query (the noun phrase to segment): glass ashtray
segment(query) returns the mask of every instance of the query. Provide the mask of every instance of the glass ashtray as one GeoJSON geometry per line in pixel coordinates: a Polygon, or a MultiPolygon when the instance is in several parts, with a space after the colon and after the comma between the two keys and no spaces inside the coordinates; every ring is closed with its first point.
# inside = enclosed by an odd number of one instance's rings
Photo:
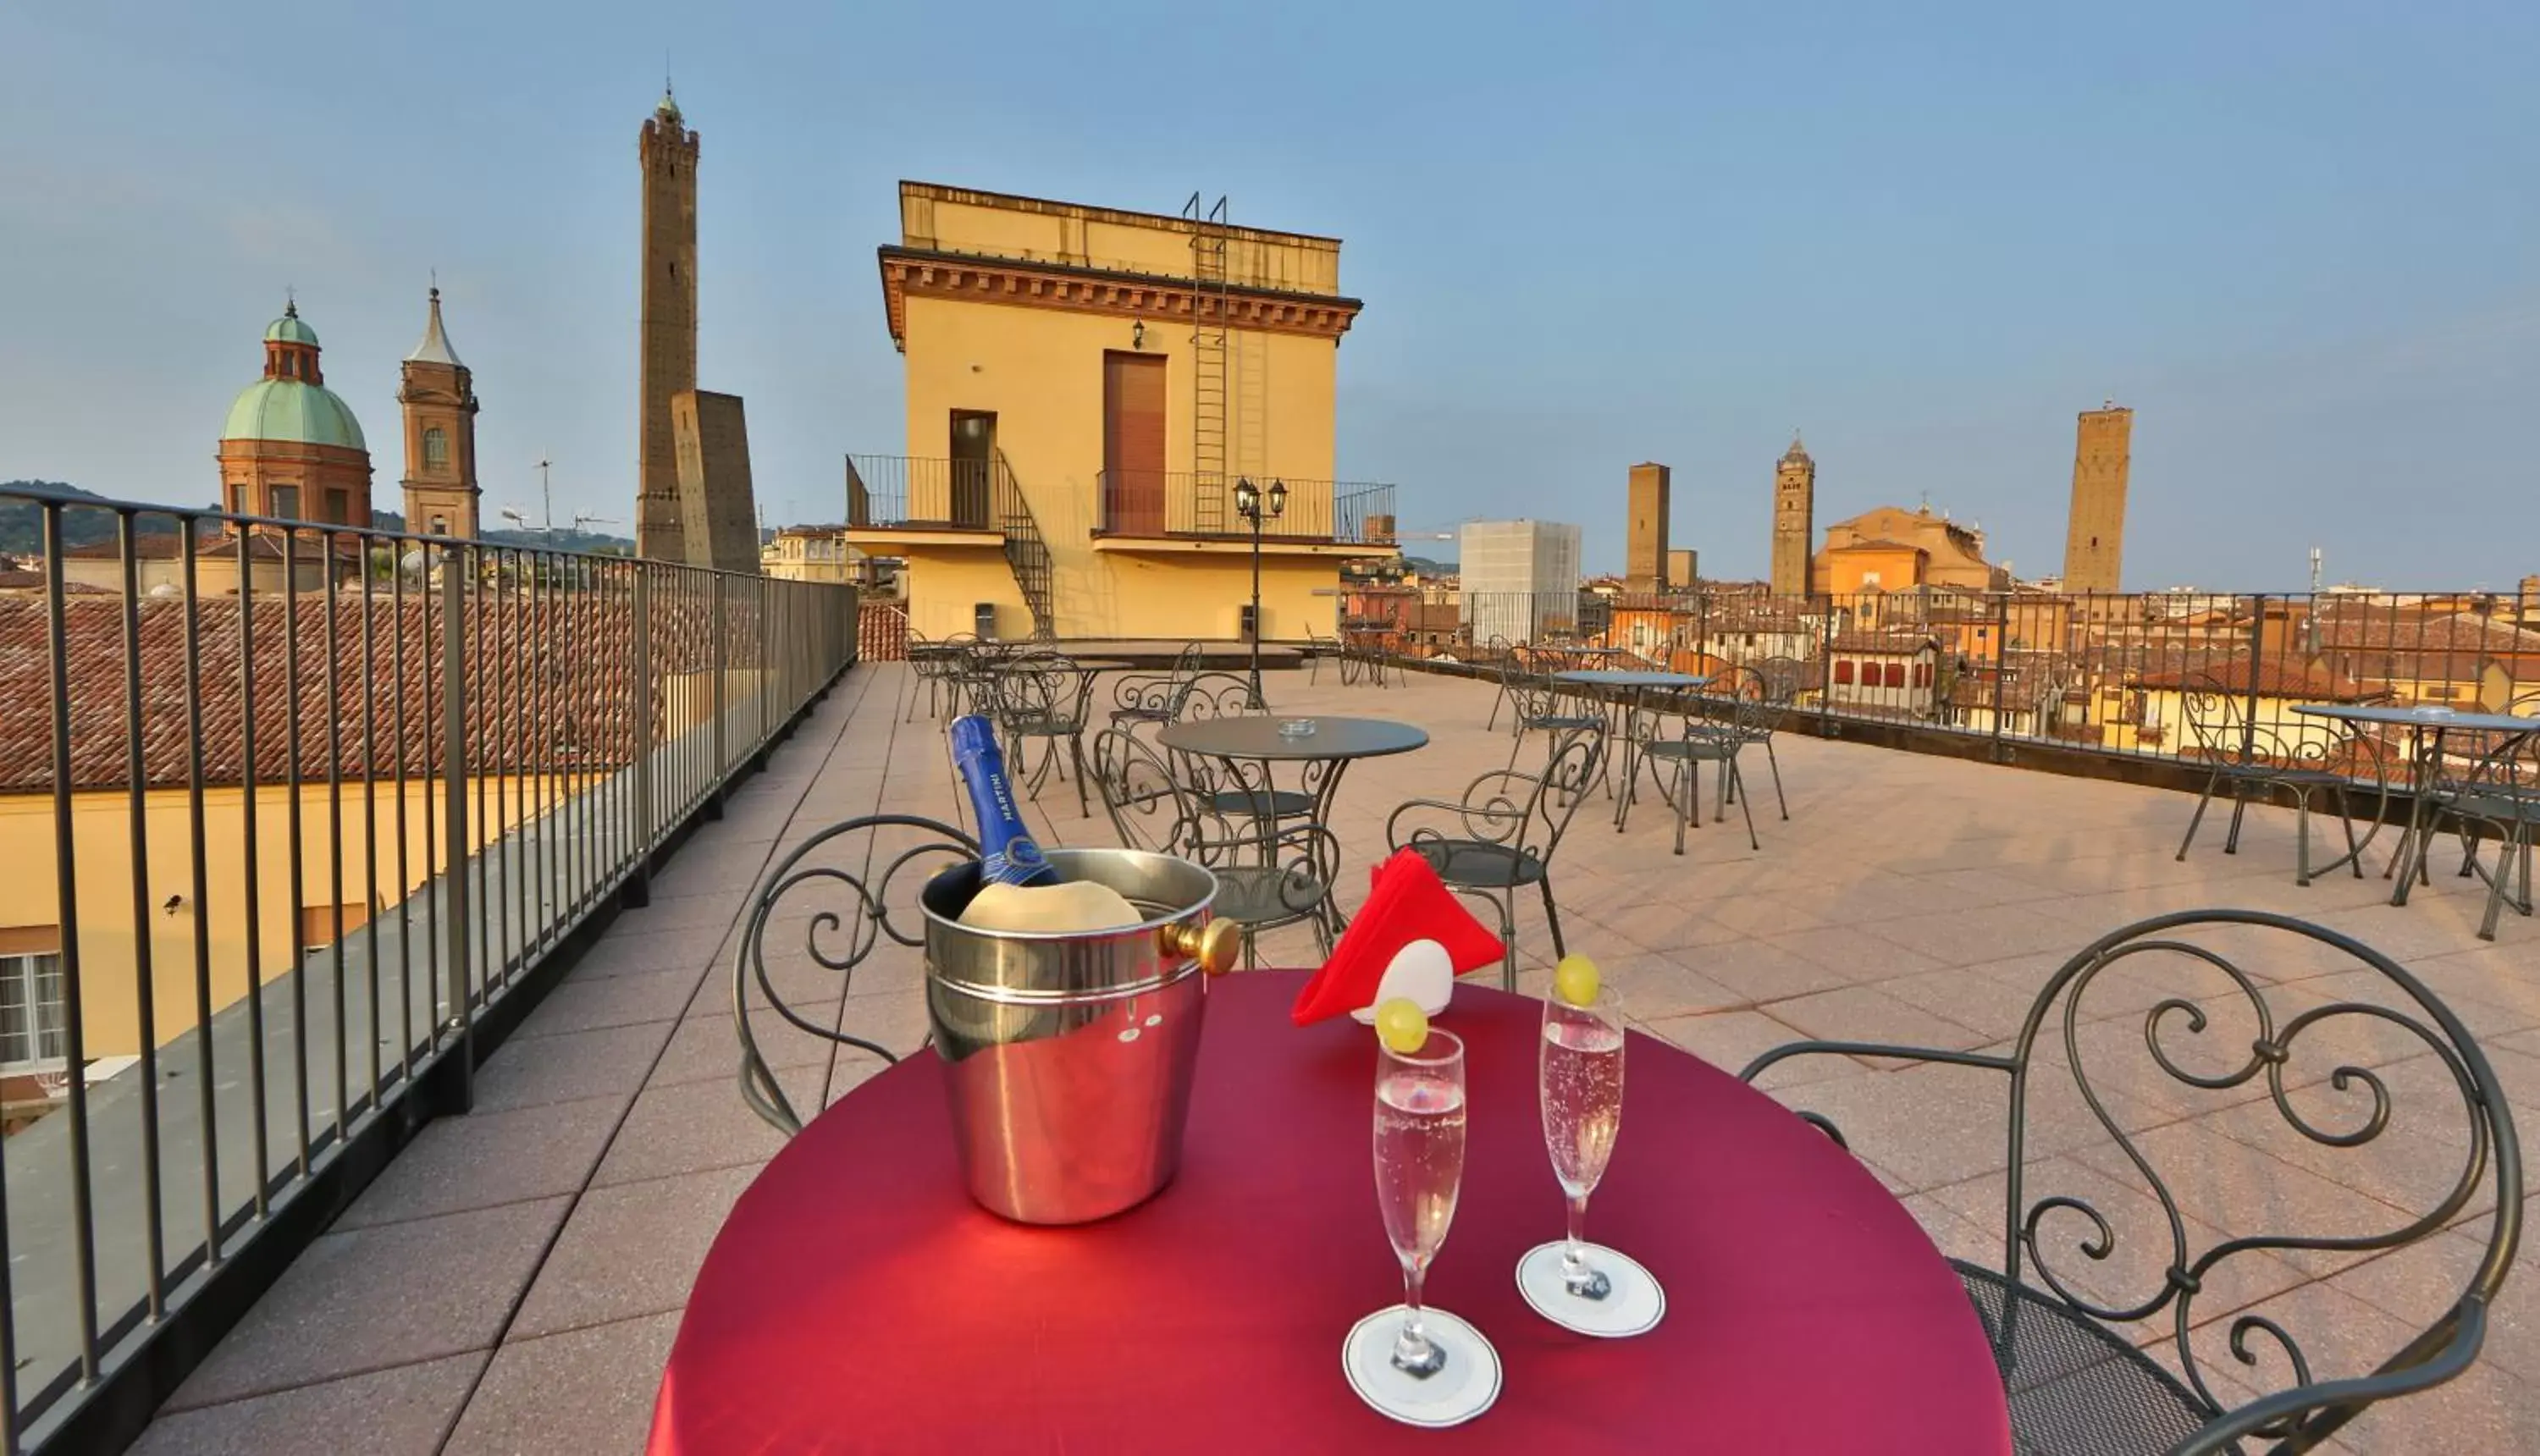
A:
{"type": "Polygon", "coordinates": [[[1313,735],[1316,730],[1316,723],[1310,719],[1292,719],[1283,721],[1278,725],[1277,731],[1282,738],[1296,739],[1313,735]]]}

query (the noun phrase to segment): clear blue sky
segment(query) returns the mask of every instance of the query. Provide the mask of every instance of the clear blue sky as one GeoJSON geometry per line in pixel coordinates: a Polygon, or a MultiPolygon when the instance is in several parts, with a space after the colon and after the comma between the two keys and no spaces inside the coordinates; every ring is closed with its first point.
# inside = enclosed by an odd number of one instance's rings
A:
{"type": "Polygon", "coordinates": [[[1594,7],[1244,5],[1219,21],[1195,5],[864,5],[83,3],[0,7],[0,478],[35,475],[145,500],[207,502],[225,404],[259,369],[258,334],[292,284],[375,448],[380,504],[396,502],[395,363],[419,335],[427,269],[439,267],[455,343],[476,373],[488,506],[534,503],[536,457],[554,455],[558,510],[632,515],[638,123],[656,100],[666,51],[702,145],[701,382],[747,395],[757,486],[770,518],[836,519],[843,451],[902,451],[899,365],[882,325],[873,247],[895,237],[894,179],[906,176],[1171,212],[1192,189],[1231,193],[1236,220],[1344,237],[1343,285],[1369,306],[1341,348],[1340,474],[1399,482],[1406,526],[1516,513],[1583,521],[1591,568],[1619,565],[1624,469],[1648,457],[1675,467],[1675,535],[1717,576],[1764,570],[1770,466],[1798,425],[1820,464],[1818,520],[1920,498],[1978,521],[2023,574],[2059,564],[2075,412],[2110,396],[2137,409],[2127,585],[2281,588],[2303,581],[2307,546],[2325,547],[2331,576],[2398,587],[2504,585],[2540,564],[2540,6],[2236,3],[1594,7]]]}

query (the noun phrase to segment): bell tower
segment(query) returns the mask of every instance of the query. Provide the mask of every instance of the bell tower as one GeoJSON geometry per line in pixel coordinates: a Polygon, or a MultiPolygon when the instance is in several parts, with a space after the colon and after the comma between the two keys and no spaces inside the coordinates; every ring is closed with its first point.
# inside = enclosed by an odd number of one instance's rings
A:
{"type": "Polygon", "coordinates": [[[1777,595],[1806,596],[1813,593],[1812,561],[1814,464],[1796,432],[1793,443],[1776,465],[1774,490],[1771,589],[1777,595]]]}
{"type": "Polygon", "coordinates": [[[427,332],[401,365],[399,398],[403,424],[406,467],[401,484],[407,531],[474,539],[479,533],[479,498],[474,451],[474,418],[478,410],[470,373],[451,347],[444,326],[438,286],[429,293],[427,332]]]}
{"type": "Polygon", "coordinates": [[[638,556],[652,560],[686,561],[684,526],[672,416],[672,396],[697,388],[697,187],[698,134],[688,127],[667,85],[663,99],[638,132],[642,176],[642,274],[640,290],[638,556]]]}

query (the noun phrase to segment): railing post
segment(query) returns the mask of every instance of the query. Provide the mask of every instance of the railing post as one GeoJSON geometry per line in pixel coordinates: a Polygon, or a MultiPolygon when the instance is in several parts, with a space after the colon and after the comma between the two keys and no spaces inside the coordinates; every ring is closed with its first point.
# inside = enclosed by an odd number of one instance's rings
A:
{"type": "MultiPolygon", "coordinates": [[[[1834,684],[1834,650],[1836,611],[1831,594],[1823,597],[1820,662],[1820,736],[1828,739],[1838,736],[1831,689],[1834,684]]],[[[1802,597],[1803,608],[1809,599],[1802,597]]]]}
{"type": "Polygon", "coordinates": [[[2009,660],[2010,592],[1997,593],[1998,612],[1994,628],[1994,674],[1992,715],[1993,760],[1998,763],[2007,761],[2008,755],[2003,741],[2005,737],[2004,721],[2006,684],[2009,660]]]}
{"type": "Polygon", "coordinates": [[[2249,659],[2247,691],[2245,696],[2241,751],[2241,764],[2246,765],[2254,761],[2255,720],[2259,698],[2260,668],[2264,645],[2265,593],[2258,593],[2252,597],[2251,651],[2249,659]]]}
{"type": "Polygon", "coordinates": [[[712,725],[710,742],[715,785],[706,804],[706,817],[721,818],[722,780],[729,767],[726,740],[727,696],[725,679],[728,667],[726,578],[719,572],[712,577],[710,617],[712,725]]]}
{"type": "Polygon", "coordinates": [[[629,697],[630,736],[633,752],[634,821],[632,825],[632,866],[623,901],[628,908],[642,908],[650,903],[649,885],[655,814],[654,759],[650,632],[650,568],[638,562],[633,569],[632,607],[632,666],[629,697]]]}
{"type": "Polygon", "coordinates": [[[456,1073],[459,1111],[472,1109],[473,1056],[468,926],[470,910],[466,865],[469,855],[467,821],[467,766],[464,631],[465,548],[443,547],[442,582],[444,709],[443,735],[446,865],[443,891],[455,932],[448,937],[451,1002],[457,1018],[456,1073]]]}

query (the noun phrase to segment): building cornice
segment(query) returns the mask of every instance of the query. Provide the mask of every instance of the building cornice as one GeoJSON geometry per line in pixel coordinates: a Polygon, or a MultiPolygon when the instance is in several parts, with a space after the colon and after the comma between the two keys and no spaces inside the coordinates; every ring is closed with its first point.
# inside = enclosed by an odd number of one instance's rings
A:
{"type": "Polygon", "coordinates": [[[1048,263],[1012,260],[885,245],[878,250],[888,326],[896,347],[906,350],[906,298],[916,296],[1120,316],[1220,322],[1229,328],[1326,337],[1337,343],[1364,305],[1357,299],[1238,286],[1199,288],[1193,280],[1048,263]]]}

